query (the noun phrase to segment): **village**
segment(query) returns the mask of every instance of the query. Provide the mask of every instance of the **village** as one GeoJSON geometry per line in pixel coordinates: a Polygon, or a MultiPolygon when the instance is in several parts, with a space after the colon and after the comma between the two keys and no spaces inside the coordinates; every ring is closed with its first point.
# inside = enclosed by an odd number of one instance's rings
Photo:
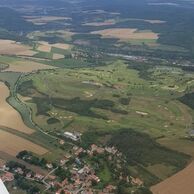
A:
{"type": "MultiPolygon", "coordinates": [[[[115,147],[107,146],[104,147],[93,144],[88,148],[90,149],[85,149],[80,146],[74,145],[71,153],[65,153],[63,158],[59,161],[55,163],[50,162],[43,158],[39,158],[32,153],[24,150],[18,153],[17,157],[18,161],[10,161],[0,166],[0,179],[7,185],[13,185],[13,189],[17,190],[19,188],[26,190],[30,193],[40,193],[39,185],[43,186],[46,193],[65,194],[79,193],[88,194],[96,193],[103,194],[115,193],[117,189],[116,180],[115,182],[105,183],[98,175],[101,169],[100,164],[97,158],[104,162],[111,161],[116,161],[112,167],[115,174],[115,178],[118,180],[123,181],[135,187],[143,187],[143,182],[138,177],[134,177],[127,175],[123,172],[123,168],[126,162],[124,156],[115,147]],[[48,172],[46,175],[41,173],[37,171],[36,172],[30,169],[30,165],[37,166],[42,169],[48,172]],[[29,164],[27,168],[22,162],[20,164],[19,160],[24,161],[29,164]]],[[[74,134],[69,132],[65,132],[64,136],[69,139],[76,142],[79,141],[80,136],[74,134]]],[[[63,144],[65,140],[60,140],[58,144],[63,144]]]]}

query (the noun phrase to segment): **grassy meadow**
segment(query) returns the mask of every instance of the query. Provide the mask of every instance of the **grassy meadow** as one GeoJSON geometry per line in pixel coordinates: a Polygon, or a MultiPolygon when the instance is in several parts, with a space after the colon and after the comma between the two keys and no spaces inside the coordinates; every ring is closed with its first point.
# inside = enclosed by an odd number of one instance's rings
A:
{"type": "MultiPolygon", "coordinates": [[[[190,149],[193,143],[186,139],[188,146],[184,149],[180,149],[179,142],[183,139],[188,136],[189,128],[192,124],[192,110],[188,107],[180,102],[179,99],[183,94],[194,87],[193,83],[194,75],[191,73],[187,73],[179,68],[164,66],[152,66],[147,70],[148,74],[145,80],[140,72],[135,70],[125,61],[119,60],[106,66],[92,68],[66,69],[56,69],[40,71],[35,74],[31,74],[23,77],[19,81],[17,89],[19,99],[25,103],[32,111],[32,120],[46,132],[52,134],[57,133],[59,134],[65,131],[78,131],[82,133],[97,132],[108,134],[114,133],[123,128],[131,128],[138,132],[148,134],[156,141],[169,148],[194,156],[190,149]]],[[[159,162],[156,163],[130,167],[132,172],[142,172],[142,178],[145,179],[150,176],[147,183],[148,185],[152,182],[157,182],[176,172],[180,167],[170,163],[166,165],[159,162]]],[[[106,143],[111,138],[107,136],[100,139],[100,143],[106,143]]],[[[108,176],[108,172],[105,168],[101,175],[106,180],[108,176]]],[[[90,142],[95,142],[95,137],[90,142]]]]}
{"type": "MultiPolygon", "coordinates": [[[[4,108],[8,111],[0,119],[0,133],[2,137],[0,147],[1,159],[5,161],[14,160],[17,152],[27,149],[51,162],[57,163],[72,151],[73,146],[81,146],[86,149],[93,143],[103,146],[114,146],[121,151],[125,164],[121,172],[125,172],[134,177],[139,177],[147,188],[167,178],[184,168],[194,157],[193,147],[194,143],[192,134],[194,113],[194,76],[193,65],[192,26],[192,13],[184,8],[178,18],[174,13],[178,12],[176,7],[166,8],[165,12],[159,8],[153,10],[147,4],[137,9],[125,2],[126,6],[120,7],[120,2],[112,1],[110,6],[108,1],[100,2],[98,10],[94,9],[95,2],[86,4],[92,9],[87,11],[82,1],[74,6],[68,5],[63,9],[54,4],[48,7],[44,7],[44,3],[37,7],[23,7],[19,19],[10,9],[2,13],[3,17],[0,32],[0,42],[2,46],[0,50],[0,81],[4,82],[1,88],[4,98],[0,98],[1,102],[0,111],[4,108]],[[76,143],[62,136],[65,131],[82,133],[81,141],[76,143]],[[25,128],[17,131],[19,121],[26,127],[33,129],[31,133],[26,133],[25,128]],[[49,12],[44,16],[36,16],[41,10],[49,12]],[[11,110],[16,113],[13,120],[9,122],[11,110]],[[6,22],[11,17],[18,22],[6,22]],[[55,16],[50,15],[55,10],[55,16]],[[140,13],[142,9],[146,8],[144,12],[140,13]],[[20,29],[22,25],[26,30],[20,29]],[[118,13],[114,10],[114,5],[118,13]]],[[[108,162],[103,155],[99,157],[87,158],[89,164],[96,162],[101,165],[96,173],[102,181],[97,187],[102,188],[108,183],[115,184],[113,176],[118,175],[114,171],[119,165],[117,155],[108,162]]],[[[126,192],[120,191],[122,193],[132,193],[134,188],[131,184],[126,192]]]]}
{"type": "Polygon", "coordinates": [[[102,130],[113,130],[119,127],[130,127],[145,131],[155,137],[164,135],[182,137],[187,133],[186,125],[193,122],[188,108],[177,100],[175,96],[180,96],[187,88],[187,86],[192,87],[192,79],[193,75],[186,75],[179,80],[177,74],[185,74],[180,69],[165,67],[150,69],[150,80],[146,80],[139,77],[138,71],[128,68],[126,64],[120,60],[108,66],[91,69],[87,68],[73,70],[65,69],[42,71],[36,74],[29,75],[20,80],[19,93],[23,96],[27,96],[33,99],[26,102],[30,105],[34,113],[34,118],[42,128],[49,130],[56,128],[56,130],[72,130],[79,127],[79,131],[86,131],[91,128],[96,128],[102,130]],[[58,119],[58,123],[48,124],[47,121],[50,117],[58,119]],[[105,102],[104,106],[95,105],[94,101],[105,102]],[[37,110],[36,104],[40,105],[38,109],[43,110],[37,110]],[[45,102],[42,106],[46,107],[41,107],[41,101],[45,102]],[[58,83],[60,79],[60,85],[58,83]]]}

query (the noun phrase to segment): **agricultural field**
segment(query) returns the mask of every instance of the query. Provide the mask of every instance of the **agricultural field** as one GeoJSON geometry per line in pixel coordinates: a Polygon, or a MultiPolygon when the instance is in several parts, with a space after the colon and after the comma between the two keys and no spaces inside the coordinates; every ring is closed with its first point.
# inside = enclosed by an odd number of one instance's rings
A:
{"type": "Polygon", "coordinates": [[[36,25],[42,25],[46,24],[50,22],[61,21],[67,20],[67,21],[72,19],[68,17],[49,16],[24,16],[24,19],[29,22],[31,22],[36,25]]]}
{"type": "MultiPolygon", "coordinates": [[[[78,131],[85,134],[89,131],[93,132],[98,131],[101,133],[111,133],[123,128],[132,128],[139,132],[148,134],[158,142],[163,145],[176,151],[180,151],[193,157],[194,153],[192,151],[193,143],[186,139],[184,145],[188,145],[184,148],[179,146],[181,139],[188,136],[189,130],[192,125],[192,118],[191,109],[181,103],[178,99],[186,92],[194,87],[193,83],[194,77],[193,73],[185,73],[182,69],[177,67],[157,66],[152,66],[147,70],[146,79],[141,70],[138,71],[134,69],[126,62],[120,60],[106,66],[93,68],[65,69],[56,69],[43,71],[23,77],[20,81],[18,87],[19,99],[31,108],[33,121],[45,131],[51,133],[62,133],[65,131],[78,131]]],[[[142,177],[145,181],[151,175],[147,184],[160,180],[163,180],[176,172],[181,167],[175,167],[175,164],[166,166],[161,163],[157,162],[152,165],[144,166],[145,169],[135,167],[130,167],[131,172],[146,172],[142,177]],[[158,179],[152,178],[157,177],[158,179]]],[[[107,143],[106,137],[101,139],[101,143],[107,143]]],[[[105,180],[109,172],[104,172],[105,180]]]]}
{"type": "Polygon", "coordinates": [[[193,171],[194,169],[193,164],[194,166],[193,162],[190,164],[183,170],[173,176],[158,184],[152,187],[151,186],[151,191],[154,193],[160,194],[171,193],[173,194],[192,193],[193,189],[193,181],[192,183],[193,177],[193,171]]]}
{"type": "Polygon", "coordinates": [[[95,27],[104,26],[109,26],[121,23],[121,22],[134,21],[140,21],[147,22],[151,24],[161,24],[165,23],[165,21],[157,20],[150,20],[142,19],[132,18],[128,18],[124,19],[120,18],[117,16],[118,17],[114,19],[110,19],[106,20],[99,22],[101,21],[96,21],[96,22],[94,21],[89,23],[85,23],[82,25],[89,26],[97,26],[95,27]]]}
{"type": "Polygon", "coordinates": [[[17,155],[17,153],[25,149],[33,152],[39,155],[42,155],[48,152],[46,149],[25,139],[7,132],[0,130],[0,137],[1,141],[0,146],[0,150],[10,155],[15,156],[17,155]]]}
{"type": "Polygon", "coordinates": [[[93,22],[82,24],[85,26],[110,26],[116,24],[116,21],[112,19],[108,19],[110,20],[106,20],[101,22],[93,22]]]}
{"type": "Polygon", "coordinates": [[[37,58],[31,58],[11,56],[7,56],[1,55],[0,58],[0,63],[6,67],[4,67],[2,68],[2,72],[17,72],[26,73],[38,70],[45,69],[50,69],[55,68],[50,65],[50,64],[48,65],[44,63],[45,59],[44,61],[40,59],[37,60],[37,58]]]}
{"type": "Polygon", "coordinates": [[[10,40],[0,40],[1,47],[0,52],[1,55],[14,55],[18,56],[16,55],[27,56],[32,56],[36,54],[36,52],[32,50],[33,49],[29,46],[24,45],[18,42],[17,42],[10,40]]]}
{"type": "Polygon", "coordinates": [[[10,63],[8,68],[4,70],[4,72],[8,71],[15,72],[21,72],[26,73],[31,72],[37,70],[46,69],[50,69],[55,68],[41,63],[40,63],[28,60],[17,60],[15,61],[11,63],[10,63]]]}
{"type": "Polygon", "coordinates": [[[68,42],[72,40],[72,36],[76,33],[74,33],[68,30],[64,30],[50,31],[49,30],[45,32],[39,31],[35,31],[28,34],[27,37],[32,40],[38,40],[42,38],[50,38],[52,41],[52,38],[56,38],[55,37],[68,42]]]}
{"type": "Polygon", "coordinates": [[[151,40],[157,40],[158,38],[158,34],[154,33],[150,31],[139,31],[136,29],[118,28],[111,29],[111,28],[109,29],[102,30],[100,31],[95,31],[91,33],[94,34],[99,34],[106,38],[108,37],[113,38],[118,38],[118,39],[123,41],[132,40],[140,40],[144,39],[151,40]]]}
{"type": "MultiPolygon", "coordinates": [[[[9,168],[16,180],[7,184],[10,193],[41,193],[45,190],[50,194],[78,182],[74,180],[74,176],[70,176],[73,169],[84,170],[83,166],[87,165],[90,172],[95,175],[88,190],[102,192],[112,186],[113,191],[105,193],[126,194],[174,194],[190,194],[193,189],[192,180],[194,152],[193,130],[194,108],[194,71],[193,64],[194,60],[193,35],[193,4],[188,1],[177,0],[177,3],[151,3],[144,1],[125,0],[121,2],[117,0],[107,1],[69,1],[41,1],[36,0],[27,2],[7,0],[0,2],[0,92],[0,164],[18,166],[24,169],[24,175],[15,173],[15,168],[9,168]],[[33,174],[38,171],[44,175],[44,179],[36,179],[33,174]],[[33,181],[27,177],[28,170],[32,170],[33,181]],[[67,137],[65,132],[72,133],[77,139],[67,137]],[[53,187],[52,182],[58,183],[53,187]],[[62,185],[66,179],[66,184],[62,185]]],[[[80,192],[85,193],[83,184],[74,188],[80,188],[80,192]]]]}
{"type": "Polygon", "coordinates": [[[8,104],[6,100],[9,96],[9,91],[7,87],[4,83],[1,82],[0,85],[1,94],[0,99],[0,105],[1,103],[0,112],[1,115],[0,120],[0,125],[3,126],[4,126],[18,130],[24,133],[31,134],[35,131],[34,130],[28,127],[24,124],[22,119],[19,113],[12,107],[8,104]]]}
{"type": "Polygon", "coordinates": [[[47,42],[39,41],[41,42],[38,42],[39,45],[37,49],[38,51],[47,52],[51,52],[51,50],[53,47],[56,48],[64,50],[66,50],[70,49],[71,46],[68,44],[57,43],[55,44],[50,44],[47,42]]]}

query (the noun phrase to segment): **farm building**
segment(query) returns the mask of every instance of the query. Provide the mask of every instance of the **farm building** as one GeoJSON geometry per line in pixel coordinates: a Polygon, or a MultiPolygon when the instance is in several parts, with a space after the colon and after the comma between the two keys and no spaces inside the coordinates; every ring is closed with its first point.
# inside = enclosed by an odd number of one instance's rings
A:
{"type": "Polygon", "coordinates": [[[68,132],[64,132],[64,135],[65,137],[70,139],[74,141],[78,141],[80,138],[80,134],[75,134],[68,132]]]}

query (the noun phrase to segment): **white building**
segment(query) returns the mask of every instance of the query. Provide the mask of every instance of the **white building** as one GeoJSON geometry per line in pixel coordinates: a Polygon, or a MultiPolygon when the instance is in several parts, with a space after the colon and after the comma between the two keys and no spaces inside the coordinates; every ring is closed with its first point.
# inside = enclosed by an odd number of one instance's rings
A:
{"type": "Polygon", "coordinates": [[[78,141],[80,138],[80,136],[78,135],[76,135],[72,133],[68,132],[64,132],[64,135],[65,137],[70,139],[74,141],[78,141]]]}
{"type": "Polygon", "coordinates": [[[0,194],[9,194],[9,193],[6,188],[4,184],[0,178],[0,194]]]}

